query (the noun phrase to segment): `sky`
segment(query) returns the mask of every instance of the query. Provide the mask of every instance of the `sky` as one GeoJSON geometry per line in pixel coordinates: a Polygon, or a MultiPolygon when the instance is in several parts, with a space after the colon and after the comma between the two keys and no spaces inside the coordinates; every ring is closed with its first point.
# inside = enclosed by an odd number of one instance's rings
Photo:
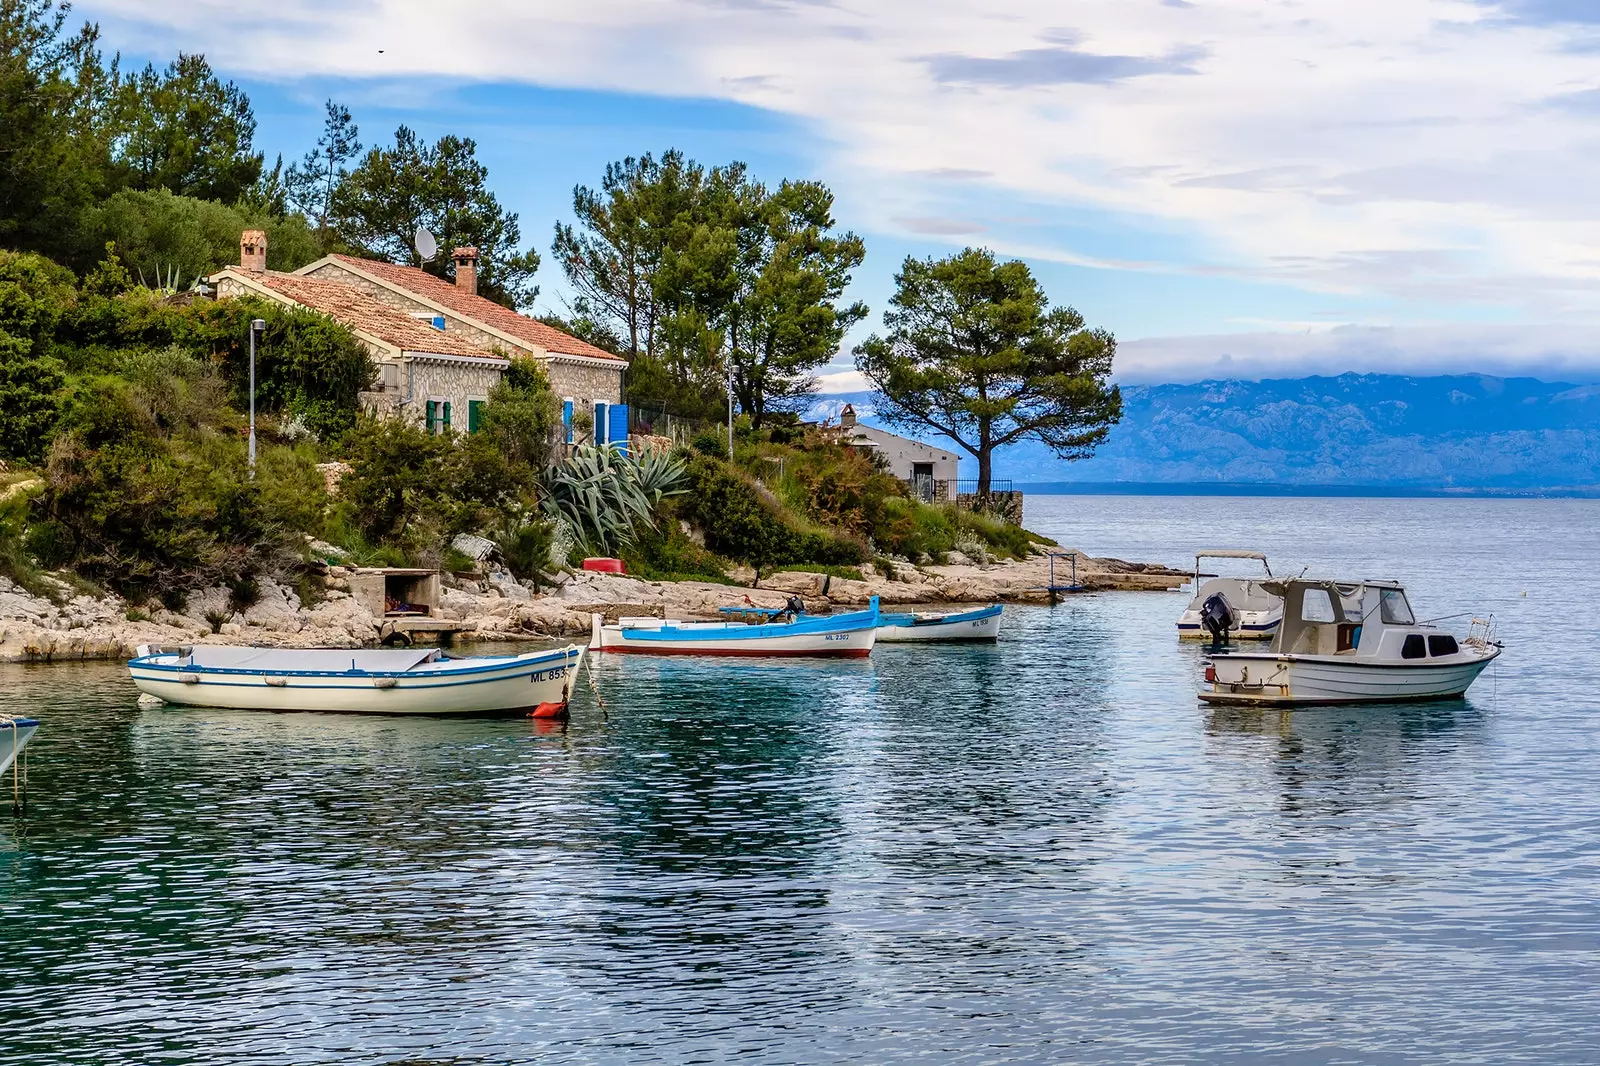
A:
{"type": "MultiPolygon", "coordinates": [[[[554,222],[570,220],[572,186],[597,183],[608,161],[676,146],[706,165],[743,159],[760,179],[817,178],[835,190],[838,222],[864,237],[869,252],[848,294],[874,311],[846,346],[878,327],[900,262],[980,245],[1029,262],[1052,298],[1118,335],[1117,379],[1148,382],[1363,371],[1524,373],[1563,381],[1600,379],[1600,0],[1009,0],[1004,4],[934,0],[473,0],[186,0],[92,0],[74,11],[102,24],[104,46],[137,63],[197,51],[248,91],[258,115],[258,147],[292,160],[312,145],[328,97],[351,107],[367,145],[391,139],[396,125],[475,137],[497,196],[520,216],[524,242],[544,253],[539,307],[561,311],[565,285],[548,252],[554,222]]],[[[860,388],[846,350],[824,378],[831,392],[860,388]]]]}

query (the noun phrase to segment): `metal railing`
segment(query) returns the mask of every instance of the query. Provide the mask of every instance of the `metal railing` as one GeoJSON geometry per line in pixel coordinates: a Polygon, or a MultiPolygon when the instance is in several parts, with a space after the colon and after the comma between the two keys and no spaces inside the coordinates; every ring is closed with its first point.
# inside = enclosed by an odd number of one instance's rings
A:
{"type": "MultiPolygon", "coordinates": [[[[956,483],[958,495],[969,495],[978,493],[979,479],[958,479],[956,483]]],[[[1012,479],[990,479],[989,490],[991,494],[1014,492],[1012,479]]]]}

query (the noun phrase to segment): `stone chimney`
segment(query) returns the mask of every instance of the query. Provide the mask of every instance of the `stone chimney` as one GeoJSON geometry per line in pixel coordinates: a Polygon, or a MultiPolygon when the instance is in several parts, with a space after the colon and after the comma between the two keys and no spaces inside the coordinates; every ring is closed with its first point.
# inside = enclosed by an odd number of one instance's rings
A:
{"type": "Polygon", "coordinates": [[[240,246],[240,268],[247,271],[262,272],[266,271],[267,235],[263,230],[246,230],[241,233],[240,246]]]}
{"type": "Polygon", "coordinates": [[[477,295],[477,272],[479,256],[478,248],[472,246],[456,247],[453,252],[455,271],[455,285],[470,294],[477,295]]]}
{"type": "Polygon", "coordinates": [[[855,412],[852,405],[846,404],[840,414],[840,427],[846,429],[853,429],[856,425],[857,420],[855,412]]]}

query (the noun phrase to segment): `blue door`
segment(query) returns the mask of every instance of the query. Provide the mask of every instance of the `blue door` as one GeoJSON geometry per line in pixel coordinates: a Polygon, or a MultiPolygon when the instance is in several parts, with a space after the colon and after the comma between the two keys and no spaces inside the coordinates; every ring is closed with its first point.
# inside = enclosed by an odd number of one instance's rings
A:
{"type": "Polygon", "coordinates": [[[597,446],[605,446],[608,441],[608,428],[607,409],[608,405],[603,402],[595,401],[593,410],[594,414],[594,439],[593,443],[597,446]]]}
{"type": "Polygon", "coordinates": [[[615,404],[608,407],[609,435],[609,442],[620,451],[626,454],[628,447],[628,407],[624,404],[615,404]]]}

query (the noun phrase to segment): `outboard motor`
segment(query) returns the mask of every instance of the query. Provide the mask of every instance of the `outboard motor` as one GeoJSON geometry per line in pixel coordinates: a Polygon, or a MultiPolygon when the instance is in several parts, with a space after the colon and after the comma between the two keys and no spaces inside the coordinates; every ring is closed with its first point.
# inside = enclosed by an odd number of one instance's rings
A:
{"type": "Polygon", "coordinates": [[[1230,604],[1221,593],[1214,593],[1205,600],[1200,611],[1202,625],[1211,635],[1213,648],[1227,644],[1229,631],[1237,624],[1237,618],[1230,604]]]}
{"type": "Polygon", "coordinates": [[[798,596],[791,595],[787,599],[784,612],[791,620],[797,618],[805,613],[805,605],[803,600],[798,596]]]}

